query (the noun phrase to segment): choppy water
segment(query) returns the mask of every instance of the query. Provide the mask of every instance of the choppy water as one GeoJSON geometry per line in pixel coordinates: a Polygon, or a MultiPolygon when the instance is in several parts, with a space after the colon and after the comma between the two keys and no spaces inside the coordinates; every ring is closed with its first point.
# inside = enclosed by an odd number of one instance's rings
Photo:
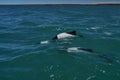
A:
{"type": "Polygon", "coordinates": [[[120,78],[120,6],[0,6],[0,80],[119,80],[120,78]],[[47,41],[51,39],[57,34],[61,32],[67,31],[71,31],[76,30],[78,34],[85,36],[82,38],[73,38],[65,40],[61,40],[56,42],[52,42],[47,44],[40,44],[41,41],[47,41]],[[97,56],[93,53],[89,54],[85,52],[70,52],[59,50],[64,48],[65,49],[71,47],[83,47],[92,49],[97,52],[101,55],[103,54],[108,56],[113,62],[108,62],[102,57],[97,56]]]}

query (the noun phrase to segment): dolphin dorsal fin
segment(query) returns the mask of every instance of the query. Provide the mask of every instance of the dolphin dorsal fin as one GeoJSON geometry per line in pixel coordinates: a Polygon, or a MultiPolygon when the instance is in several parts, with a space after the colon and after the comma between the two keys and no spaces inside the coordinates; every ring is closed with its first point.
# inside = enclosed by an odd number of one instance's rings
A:
{"type": "Polygon", "coordinates": [[[72,31],[70,32],[66,32],[72,35],[76,35],[76,31],[72,31]]]}
{"type": "Polygon", "coordinates": [[[57,38],[57,36],[56,36],[52,38],[52,40],[56,40],[57,38]]]}

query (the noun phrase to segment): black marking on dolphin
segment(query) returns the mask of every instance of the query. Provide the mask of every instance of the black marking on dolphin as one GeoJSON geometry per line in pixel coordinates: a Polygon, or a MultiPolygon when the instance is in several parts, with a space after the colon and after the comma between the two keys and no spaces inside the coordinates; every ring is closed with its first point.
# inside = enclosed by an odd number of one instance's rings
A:
{"type": "Polygon", "coordinates": [[[77,31],[72,31],[70,32],[66,32],[69,34],[74,35],[79,37],[83,37],[84,36],[79,34],[79,35],[75,32],[77,31]]]}
{"type": "Polygon", "coordinates": [[[82,50],[88,52],[95,52],[91,49],[85,48],[79,48],[79,50],[82,50]]]}

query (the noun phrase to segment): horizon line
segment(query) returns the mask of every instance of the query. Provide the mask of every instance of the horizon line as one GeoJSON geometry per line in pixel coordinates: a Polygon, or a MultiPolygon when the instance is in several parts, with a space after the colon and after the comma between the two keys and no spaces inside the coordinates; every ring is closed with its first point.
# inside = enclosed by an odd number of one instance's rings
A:
{"type": "Polygon", "coordinates": [[[108,3],[110,2],[106,3],[107,2],[103,3],[79,3],[81,4],[75,3],[67,3],[69,4],[63,3],[53,3],[47,4],[41,3],[43,4],[35,3],[31,4],[33,3],[25,3],[19,4],[21,3],[15,3],[11,4],[11,3],[4,4],[0,4],[1,5],[120,5],[120,1],[119,3],[108,3]]]}

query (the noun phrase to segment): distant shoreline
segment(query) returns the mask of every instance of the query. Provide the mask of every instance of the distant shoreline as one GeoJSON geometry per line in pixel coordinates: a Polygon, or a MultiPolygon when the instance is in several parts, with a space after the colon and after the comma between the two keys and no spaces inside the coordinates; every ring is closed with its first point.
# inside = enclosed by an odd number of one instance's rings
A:
{"type": "Polygon", "coordinates": [[[120,3],[97,3],[95,4],[0,4],[0,6],[93,6],[106,5],[120,5],[120,3]]]}

